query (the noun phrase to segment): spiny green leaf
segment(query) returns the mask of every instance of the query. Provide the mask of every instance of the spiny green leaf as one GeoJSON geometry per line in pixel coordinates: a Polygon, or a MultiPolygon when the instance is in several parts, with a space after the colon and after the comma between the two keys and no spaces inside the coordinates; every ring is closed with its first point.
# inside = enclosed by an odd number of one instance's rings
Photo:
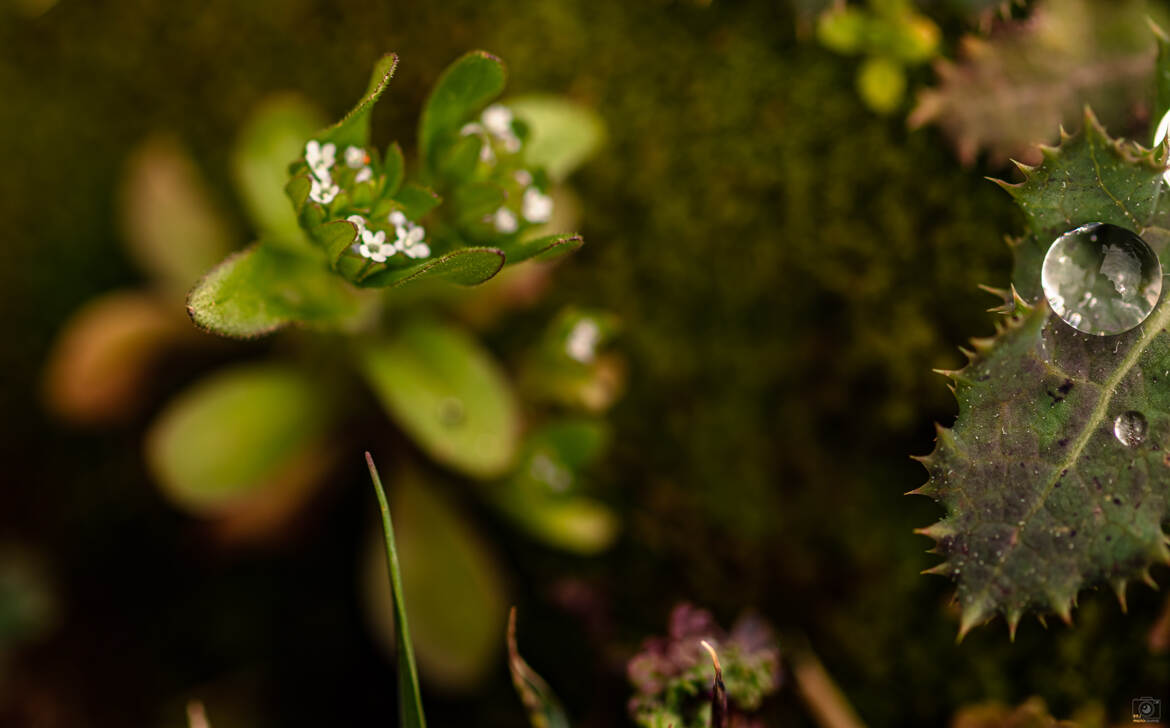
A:
{"type": "MultiPolygon", "coordinates": [[[[1170,560],[1162,525],[1170,515],[1170,308],[1165,296],[1142,326],[1117,336],[1090,336],[1079,333],[1052,314],[1046,300],[1031,304],[1017,296],[1010,304],[1011,313],[992,338],[976,340],[967,367],[946,374],[953,382],[960,412],[953,428],[939,428],[935,451],[921,459],[931,477],[917,492],[938,500],[948,511],[944,520],[919,532],[934,538],[945,561],[928,571],[956,578],[962,613],[960,635],[999,612],[1005,616],[1013,636],[1020,616],[1029,609],[1053,612],[1068,620],[1079,589],[1107,580],[1123,595],[1126,581],[1144,575],[1151,562],[1170,560]],[[1148,434],[1137,446],[1126,446],[1114,433],[1115,418],[1129,411],[1141,412],[1148,422],[1148,434]]],[[[1094,221],[1111,221],[1151,238],[1164,223],[1162,169],[1146,151],[1110,140],[1090,113],[1083,133],[1046,152],[1043,166],[1026,170],[1026,182],[1008,187],[1026,212],[1031,235],[1024,244],[1041,251],[1061,232],[1094,221]]],[[[1017,265],[1016,288],[1038,290],[1039,258],[1017,265]]]]}
{"type": "Polygon", "coordinates": [[[315,138],[322,143],[333,142],[340,150],[349,145],[364,147],[369,146],[370,134],[370,116],[375,105],[394,74],[398,61],[396,54],[391,53],[382,57],[375,65],[365,94],[361,100],[342,120],[318,133],[315,138]]]}
{"type": "Polygon", "coordinates": [[[514,686],[527,712],[532,728],[569,728],[569,723],[563,707],[545,680],[531,668],[519,653],[516,637],[516,608],[512,607],[509,614],[507,637],[509,656],[509,668],[514,686]]]}
{"type": "Polygon", "coordinates": [[[360,281],[359,285],[363,287],[379,287],[396,286],[428,280],[443,280],[460,285],[469,286],[481,283],[495,276],[505,263],[505,255],[501,250],[494,248],[461,248],[435,258],[415,267],[399,269],[389,269],[372,275],[360,281]]]}
{"type": "Polygon", "coordinates": [[[416,322],[409,325],[392,340],[368,344],[361,353],[360,364],[368,382],[396,422],[425,450],[438,461],[473,477],[488,478],[501,476],[513,462],[518,444],[519,418],[518,407],[510,385],[492,358],[469,336],[455,328],[428,322],[416,322]]]}
{"type": "Polygon", "coordinates": [[[147,465],[169,499],[180,507],[199,514],[214,515],[246,506],[256,506],[259,498],[291,499],[319,481],[325,462],[325,438],[332,421],[328,390],[307,373],[285,365],[265,364],[230,368],[196,384],[171,402],[152,425],[146,437],[147,465]]]}
{"type": "Polygon", "coordinates": [[[214,333],[234,338],[247,338],[265,335],[290,324],[301,324],[315,328],[349,329],[360,325],[369,311],[369,298],[329,271],[323,260],[294,255],[266,242],[261,242],[227,258],[203,278],[190,293],[187,300],[188,313],[198,326],[214,333]]]}
{"type": "Polygon", "coordinates": [[[390,511],[381,481],[372,456],[367,451],[366,459],[379,504],[385,547],[396,639],[396,651],[398,671],[399,724],[401,728],[425,728],[426,723],[422,704],[410,630],[408,624],[400,566],[390,511]]]}
{"type": "Polygon", "coordinates": [[[446,69],[434,87],[424,107],[420,122],[419,139],[420,153],[425,166],[429,167],[435,163],[437,146],[444,136],[455,133],[480,108],[502,93],[506,80],[506,73],[503,61],[485,51],[474,51],[463,56],[446,69]]]}

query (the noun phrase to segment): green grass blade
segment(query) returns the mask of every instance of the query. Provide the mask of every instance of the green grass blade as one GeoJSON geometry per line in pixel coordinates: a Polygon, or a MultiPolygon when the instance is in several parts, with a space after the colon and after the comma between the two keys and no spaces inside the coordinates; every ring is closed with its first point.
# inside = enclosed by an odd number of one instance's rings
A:
{"type": "Polygon", "coordinates": [[[400,728],[425,728],[426,724],[423,710],[417,673],[403,596],[402,581],[389,508],[380,478],[371,455],[367,451],[366,458],[379,503],[385,539],[394,610],[397,643],[400,728]]]}

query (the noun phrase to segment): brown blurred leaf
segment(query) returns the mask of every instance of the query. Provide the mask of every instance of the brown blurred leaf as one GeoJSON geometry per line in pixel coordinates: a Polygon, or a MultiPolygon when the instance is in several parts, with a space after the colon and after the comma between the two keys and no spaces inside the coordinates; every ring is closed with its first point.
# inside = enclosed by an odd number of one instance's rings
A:
{"type": "Polygon", "coordinates": [[[45,384],[48,406],[59,415],[74,422],[91,424],[122,420],[139,410],[150,391],[146,381],[153,365],[177,343],[193,337],[193,331],[177,305],[171,310],[156,296],[143,292],[121,291],[104,295],[89,302],[68,321],[60,334],[48,359],[45,384]]]}
{"type": "Polygon", "coordinates": [[[1061,123],[1076,126],[1082,107],[1089,103],[1108,126],[1121,125],[1144,100],[1155,57],[1154,39],[1145,18],[1149,8],[1140,0],[1124,0],[1114,3],[1094,3],[1087,0],[1065,0],[1038,3],[1029,19],[999,25],[988,38],[969,36],[962,41],[959,62],[942,61],[937,64],[938,86],[922,91],[908,122],[913,128],[936,122],[952,140],[962,161],[968,165],[985,148],[996,165],[1010,158],[1031,162],[1040,160],[1034,145],[1054,139],[1061,123]]]}
{"type": "Polygon", "coordinates": [[[955,716],[951,724],[952,728],[1076,728],[1076,724],[1068,721],[1059,721],[1051,716],[1044,701],[1038,697],[1033,697],[1016,708],[1012,708],[996,702],[985,703],[961,709],[955,716]]]}

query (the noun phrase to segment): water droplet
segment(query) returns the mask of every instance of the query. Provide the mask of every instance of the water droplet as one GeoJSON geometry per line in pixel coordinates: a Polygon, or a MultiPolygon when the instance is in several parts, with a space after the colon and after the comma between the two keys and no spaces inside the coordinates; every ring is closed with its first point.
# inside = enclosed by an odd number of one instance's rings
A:
{"type": "Polygon", "coordinates": [[[1099,336],[1120,334],[1136,327],[1148,317],[1159,300],[1162,288],[1162,274],[1160,262],[1147,243],[1134,232],[1106,223],[1092,223],[1067,232],[1056,239],[1045,256],[1042,271],[1042,286],[1052,310],[1072,327],[1082,332],[1099,336]]]}
{"type": "Polygon", "coordinates": [[[440,402],[438,416],[442,425],[446,427],[454,427],[461,424],[465,417],[465,409],[461,400],[454,397],[447,397],[440,402]]]}
{"type": "Polygon", "coordinates": [[[1131,410],[1118,415],[1114,422],[1114,433],[1119,442],[1128,447],[1137,447],[1143,441],[1148,429],[1147,418],[1140,412],[1131,410]]]}

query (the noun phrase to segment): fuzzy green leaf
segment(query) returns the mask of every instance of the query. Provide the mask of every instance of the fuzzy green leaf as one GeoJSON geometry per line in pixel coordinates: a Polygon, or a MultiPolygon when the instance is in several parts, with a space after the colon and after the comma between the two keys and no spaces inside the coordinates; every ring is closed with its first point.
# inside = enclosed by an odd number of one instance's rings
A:
{"type": "Polygon", "coordinates": [[[569,728],[569,722],[562,705],[545,680],[531,668],[519,653],[516,637],[516,610],[514,606],[509,613],[507,637],[509,656],[509,668],[514,686],[528,714],[530,725],[534,728],[569,728]]]}
{"type": "MultiPolygon", "coordinates": [[[[951,373],[960,412],[953,428],[939,428],[935,451],[921,459],[931,477],[917,492],[936,499],[947,509],[945,519],[921,532],[936,539],[945,561],[929,571],[956,578],[962,613],[961,633],[999,612],[1005,615],[1013,633],[1021,614],[1028,609],[1051,611],[1067,619],[1079,590],[1098,582],[1111,581],[1123,599],[1126,580],[1143,575],[1153,561],[1170,561],[1162,526],[1170,513],[1170,308],[1165,296],[1144,324],[1122,335],[1097,337],[1080,334],[1051,313],[1045,299],[1032,304],[1017,296],[1011,304],[1011,315],[993,338],[976,340],[967,367],[951,373]],[[1114,419],[1128,411],[1142,412],[1148,422],[1148,436],[1137,446],[1125,446],[1114,433],[1114,419]]],[[[1161,164],[1146,150],[1110,140],[1091,114],[1086,115],[1085,132],[1045,151],[1043,166],[1026,170],[1026,182],[1005,186],[1025,209],[1031,236],[1016,247],[1041,253],[1060,232],[1094,221],[1114,222],[1143,234],[1167,262],[1165,245],[1158,245],[1165,214],[1161,164]]],[[[1031,253],[1017,262],[1015,288],[1038,289],[1040,259],[1031,253]]]]}
{"type": "Polygon", "coordinates": [[[496,248],[461,248],[414,267],[401,269],[389,269],[372,275],[362,280],[359,284],[363,287],[381,287],[396,286],[429,280],[442,280],[464,286],[468,286],[480,284],[496,275],[505,263],[505,254],[496,248]]]}
{"type": "Polygon", "coordinates": [[[386,178],[385,185],[385,194],[392,196],[398,192],[405,176],[405,161],[401,147],[396,141],[388,147],[383,165],[383,172],[386,178]]]}
{"type": "Polygon", "coordinates": [[[292,254],[263,241],[228,257],[202,279],[188,295],[187,308],[192,320],[203,329],[231,338],[249,338],[265,335],[291,323],[326,329],[348,329],[360,324],[369,310],[367,297],[330,272],[322,260],[292,254]]]}
{"type": "Polygon", "coordinates": [[[256,504],[259,498],[287,498],[316,483],[320,475],[327,433],[332,421],[328,394],[315,379],[302,371],[283,365],[245,365],[223,371],[195,385],[171,402],[151,427],[146,438],[147,465],[168,498],[178,506],[198,514],[211,515],[256,504]]]}
{"type": "Polygon", "coordinates": [[[527,125],[529,132],[524,148],[525,161],[532,168],[543,168],[554,182],[561,182],[579,166],[598,151],[605,139],[605,127],[600,117],[590,108],[557,96],[531,95],[507,100],[507,105],[519,119],[527,125]]]}
{"type": "Polygon", "coordinates": [[[502,245],[508,264],[518,263],[530,259],[549,261],[576,251],[584,244],[584,239],[578,235],[555,234],[524,240],[520,240],[502,245]]]}
{"type": "Polygon", "coordinates": [[[396,652],[398,672],[399,728],[425,728],[426,723],[423,710],[410,630],[408,624],[400,566],[390,511],[380,478],[371,455],[367,451],[366,459],[379,504],[384,537],[391,598],[393,604],[394,630],[396,637],[396,652]]]}
{"type": "Polygon", "coordinates": [[[394,196],[394,200],[400,205],[405,216],[412,220],[419,220],[440,204],[442,200],[435,192],[425,187],[411,183],[407,183],[401,187],[394,196]]]}
{"type": "Polygon", "coordinates": [[[394,420],[426,451],[439,462],[474,477],[490,478],[502,475],[514,460],[518,442],[519,420],[518,407],[510,385],[492,358],[471,338],[457,329],[432,323],[418,322],[408,326],[394,339],[369,345],[361,352],[360,363],[367,380],[394,420]]]}
{"type": "Polygon", "coordinates": [[[391,53],[382,57],[375,65],[365,94],[361,100],[342,120],[318,133],[315,138],[322,143],[333,142],[340,150],[350,145],[364,147],[369,146],[371,115],[373,108],[394,74],[398,61],[396,54],[391,53]]]}
{"type": "Polygon", "coordinates": [[[463,56],[446,69],[434,87],[424,107],[420,122],[419,146],[424,166],[429,167],[436,162],[437,146],[445,136],[453,134],[478,110],[502,93],[506,80],[506,72],[503,62],[498,58],[483,51],[474,51],[463,56]]]}

